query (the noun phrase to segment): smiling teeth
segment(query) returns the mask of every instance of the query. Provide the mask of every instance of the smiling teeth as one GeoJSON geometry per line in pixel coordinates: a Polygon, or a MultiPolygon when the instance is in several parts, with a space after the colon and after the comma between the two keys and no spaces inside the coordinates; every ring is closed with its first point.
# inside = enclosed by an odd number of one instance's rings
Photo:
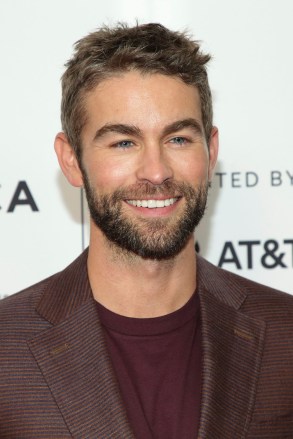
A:
{"type": "Polygon", "coordinates": [[[168,198],[170,199],[160,200],[127,200],[127,203],[137,207],[144,207],[152,209],[153,208],[160,208],[169,206],[173,204],[177,201],[177,198],[168,198]]]}

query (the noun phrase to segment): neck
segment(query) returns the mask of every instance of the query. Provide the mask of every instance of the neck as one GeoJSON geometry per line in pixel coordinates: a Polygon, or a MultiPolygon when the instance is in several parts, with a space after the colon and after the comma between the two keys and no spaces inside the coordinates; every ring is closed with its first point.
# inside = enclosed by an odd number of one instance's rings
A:
{"type": "Polygon", "coordinates": [[[94,297],[97,301],[110,310],[121,315],[140,318],[155,317],[168,314],[180,308],[187,302],[194,292],[196,287],[196,262],[193,237],[190,239],[184,249],[172,259],[160,261],[156,260],[148,260],[132,254],[128,254],[110,245],[102,233],[96,229],[91,235],[88,260],[88,270],[89,278],[94,297]]]}

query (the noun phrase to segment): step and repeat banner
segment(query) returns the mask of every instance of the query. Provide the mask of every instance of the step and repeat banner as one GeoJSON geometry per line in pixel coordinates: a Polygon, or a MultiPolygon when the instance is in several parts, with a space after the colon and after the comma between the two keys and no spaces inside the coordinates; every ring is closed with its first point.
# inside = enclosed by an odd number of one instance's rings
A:
{"type": "Polygon", "coordinates": [[[214,264],[260,282],[293,294],[293,146],[292,131],[293,109],[293,57],[292,52],[293,30],[292,24],[293,4],[291,0],[247,0],[239,2],[232,0],[134,0],[64,0],[60,1],[20,0],[0,0],[0,34],[1,56],[0,83],[1,96],[0,179],[0,298],[12,294],[64,268],[87,246],[89,230],[86,204],[81,190],[70,187],[60,171],[53,150],[54,135],[60,130],[60,79],[65,61],[71,56],[73,42],[103,24],[115,24],[118,20],[130,23],[159,22],[174,30],[189,30],[214,57],[208,69],[214,100],[215,122],[220,132],[220,154],[210,193],[207,214],[196,233],[198,251],[214,264]]]}

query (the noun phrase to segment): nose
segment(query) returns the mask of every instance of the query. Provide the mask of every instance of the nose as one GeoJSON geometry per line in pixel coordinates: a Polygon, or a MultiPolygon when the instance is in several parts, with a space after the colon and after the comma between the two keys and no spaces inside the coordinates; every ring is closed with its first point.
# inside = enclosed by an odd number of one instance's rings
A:
{"type": "Polygon", "coordinates": [[[146,181],[155,185],[161,184],[165,181],[171,179],[173,176],[173,171],[168,159],[167,154],[163,147],[161,147],[158,145],[148,145],[144,147],[142,152],[139,158],[139,163],[137,171],[137,179],[140,181],[146,181]]]}

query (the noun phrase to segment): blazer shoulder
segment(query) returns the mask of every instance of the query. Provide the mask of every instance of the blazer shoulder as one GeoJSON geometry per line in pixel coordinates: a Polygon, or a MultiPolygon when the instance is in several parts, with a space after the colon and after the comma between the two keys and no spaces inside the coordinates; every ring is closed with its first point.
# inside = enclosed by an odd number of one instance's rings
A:
{"type": "Polygon", "coordinates": [[[8,314],[11,312],[14,314],[17,309],[29,305],[34,305],[40,297],[45,289],[53,280],[59,273],[57,273],[32,285],[20,291],[5,297],[0,301],[0,314],[1,318],[8,314]]]}
{"type": "Polygon", "coordinates": [[[293,295],[276,289],[254,281],[216,266],[202,258],[198,256],[198,262],[200,278],[206,289],[212,292],[221,300],[229,304],[229,300],[236,297],[235,302],[237,302],[241,308],[251,312],[255,309],[259,316],[262,314],[262,310],[272,310],[275,316],[282,310],[287,315],[291,313],[293,323],[293,295]]]}
{"type": "Polygon", "coordinates": [[[78,298],[81,296],[82,278],[87,278],[86,265],[87,252],[86,251],[72,262],[66,268],[35,284],[19,292],[5,298],[0,301],[0,330],[13,332],[14,327],[17,331],[22,327],[32,327],[36,321],[45,322],[44,324],[52,323],[52,319],[50,319],[50,314],[61,312],[63,306],[66,310],[66,304],[74,302],[72,295],[73,290],[78,298]]]}
{"type": "Polygon", "coordinates": [[[1,344],[2,348],[17,339],[19,343],[25,342],[40,331],[48,327],[48,323],[40,316],[36,310],[36,307],[43,293],[57,275],[57,273],[19,292],[4,298],[0,301],[0,330],[1,344]]]}

